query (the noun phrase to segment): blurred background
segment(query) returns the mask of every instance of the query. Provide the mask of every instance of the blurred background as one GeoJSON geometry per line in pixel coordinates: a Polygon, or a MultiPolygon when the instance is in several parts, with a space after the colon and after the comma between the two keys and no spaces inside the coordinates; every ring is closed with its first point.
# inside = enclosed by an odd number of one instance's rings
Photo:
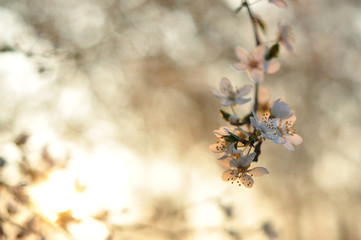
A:
{"type": "MultiPolygon", "coordinates": [[[[236,87],[251,83],[246,74],[234,71],[229,65],[237,60],[233,48],[238,45],[250,51],[256,46],[246,9],[234,14],[241,0],[177,0],[173,1],[159,0],[81,0],[0,0],[0,197],[0,239],[76,239],[83,240],[126,239],[145,240],[156,239],[217,240],[248,239],[361,239],[361,152],[361,80],[361,2],[356,0],[340,1],[285,0],[289,7],[282,10],[265,0],[251,1],[254,12],[267,23],[267,32],[261,34],[262,41],[270,45],[277,37],[277,23],[285,23],[292,27],[295,42],[293,55],[281,48],[279,60],[283,66],[277,74],[267,76],[263,84],[269,91],[271,101],[283,97],[297,115],[296,130],[304,139],[294,152],[269,142],[264,143],[258,166],[265,166],[271,174],[256,180],[252,190],[221,181],[222,167],[208,147],[216,141],[212,131],[226,124],[219,115],[220,103],[210,94],[210,89],[218,90],[221,77],[228,77],[236,87]]],[[[251,103],[236,110],[242,115],[249,112],[251,103]]]]}

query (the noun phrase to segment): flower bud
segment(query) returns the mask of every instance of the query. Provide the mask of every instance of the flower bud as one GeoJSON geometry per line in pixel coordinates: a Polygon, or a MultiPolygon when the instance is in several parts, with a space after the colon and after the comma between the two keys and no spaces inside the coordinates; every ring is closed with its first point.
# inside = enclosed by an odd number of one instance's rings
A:
{"type": "Polygon", "coordinates": [[[230,123],[234,125],[238,125],[239,124],[239,120],[240,120],[238,116],[236,115],[231,115],[229,118],[230,123]]]}

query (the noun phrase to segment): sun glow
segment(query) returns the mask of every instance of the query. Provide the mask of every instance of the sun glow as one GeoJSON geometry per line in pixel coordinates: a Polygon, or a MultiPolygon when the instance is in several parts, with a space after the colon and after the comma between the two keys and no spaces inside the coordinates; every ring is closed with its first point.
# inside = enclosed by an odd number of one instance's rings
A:
{"type": "MultiPolygon", "coordinates": [[[[81,226],[85,224],[94,226],[91,231],[98,231],[104,233],[105,225],[91,217],[104,210],[108,210],[114,215],[113,218],[118,220],[122,223],[136,221],[140,217],[136,211],[125,211],[128,213],[121,215],[124,210],[134,209],[135,204],[131,192],[137,183],[137,178],[130,173],[137,171],[140,172],[139,161],[134,153],[123,147],[108,149],[98,149],[98,151],[91,154],[79,151],[75,153],[67,169],[63,169],[55,170],[49,174],[47,181],[38,184],[32,187],[29,191],[35,210],[52,222],[57,222],[59,214],[65,212],[69,211],[74,219],[81,221],[77,224],[70,225],[80,225],[77,227],[73,226],[74,231],[79,232],[88,227],[81,226]]],[[[90,239],[84,235],[84,238],[80,237],[78,239],[90,239]]],[[[80,233],[76,235],[83,236],[80,233]]]]}

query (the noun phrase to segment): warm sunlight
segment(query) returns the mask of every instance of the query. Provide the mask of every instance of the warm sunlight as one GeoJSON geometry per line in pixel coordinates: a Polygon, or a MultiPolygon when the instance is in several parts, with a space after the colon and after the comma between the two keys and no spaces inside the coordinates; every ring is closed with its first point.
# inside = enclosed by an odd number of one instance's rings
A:
{"type": "MultiPolygon", "coordinates": [[[[78,225],[84,224],[93,226],[86,231],[93,229],[89,232],[104,231],[105,225],[90,220],[90,216],[94,216],[103,210],[109,210],[113,212],[113,217],[122,223],[131,223],[139,218],[137,211],[126,211],[126,214],[122,213],[126,210],[134,209],[134,204],[131,193],[137,185],[137,179],[131,173],[130,169],[136,170],[139,174],[140,170],[137,162],[139,161],[134,153],[124,147],[118,147],[117,150],[100,150],[92,154],[79,152],[74,154],[74,158],[78,161],[71,161],[68,169],[63,169],[55,170],[49,174],[48,180],[32,187],[29,191],[36,209],[39,213],[53,222],[57,221],[57,214],[64,212],[69,211],[74,218],[81,221],[78,225]]],[[[86,227],[77,227],[73,226],[73,231],[78,232],[88,228],[86,227]]],[[[84,236],[84,240],[90,239],[88,235],[84,236]]],[[[83,235],[78,233],[77,235],[83,235]]]]}
{"type": "Polygon", "coordinates": [[[361,43],[361,0],[332,1],[324,0],[199,0],[195,1],[137,0],[44,0],[24,1],[0,0],[0,239],[49,240],[256,240],[361,239],[360,169],[361,165],[361,106],[361,43]]]}

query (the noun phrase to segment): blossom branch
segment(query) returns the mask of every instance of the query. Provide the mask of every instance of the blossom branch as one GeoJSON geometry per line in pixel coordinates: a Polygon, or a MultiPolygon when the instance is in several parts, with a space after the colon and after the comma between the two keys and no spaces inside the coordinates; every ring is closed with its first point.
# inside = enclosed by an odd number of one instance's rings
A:
{"type": "MultiPolygon", "coordinates": [[[[244,97],[252,91],[250,85],[239,88],[234,88],[228,78],[223,77],[220,86],[221,94],[212,90],[213,95],[221,100],[221,105],[230,107],[234,115],[220,109],[220,112],[224,120],[237,127],[222,127],[217,130],[213,131],[218,140],[215,144],[210,145],[209,149],[213,152],[218,154],[217,159],[222,161],[222,166],[227,169],[222,173],[222,180],[227,181],[235,182],[240,186],[242,185],[248,188],[252,187],[254,182],[253,177],[260,177],[269,173],[267,169],[262,167],[251,168],[252,162],[257,162],[261,153],[261,145],[265,140],[269,140],[277,144],[282,145],[290,151],[294,151],[294,145],[302,144],[302,138],[297,134],[293,125],[296,119],[295,111],[289,108],[287,104],[280,98],[271,105],[266,95],[259,99],[260,82],[264,81],[265,74],[272,74],[277,72],[280,68],[280,63],[276,60],[279,50],[279,43],[284,44],[288,50],[290,45],[288,40],[290,33],[289,26],[279,26],[278,40],[270,49],[261,41],[258,29],[259,26],[265,31],[265,24],[262,19],[256,17],[253,13],[248,0],[242,0],[241,4],[236,10],[236,14],[244,7],[246,8],[253,28],[256,44],[256,48],[250,53],[238,45],[235,49],[235,53],[240,62],[232,63],[232,67],[237,71],[242,71],[247,73],[250,79],[255,82],[255,98],[253,107],[251,113],[241,118],[235,112],[234,106],[245,104],[252,99],[244,97]],[[246,124],[246,129],[240,126],[246,124]],[[262,116],[258,117],[261,112],[262,116]]],[[[283,8],[288,5],[282,0],[269,0],[269,2],[283,8]]]]}

